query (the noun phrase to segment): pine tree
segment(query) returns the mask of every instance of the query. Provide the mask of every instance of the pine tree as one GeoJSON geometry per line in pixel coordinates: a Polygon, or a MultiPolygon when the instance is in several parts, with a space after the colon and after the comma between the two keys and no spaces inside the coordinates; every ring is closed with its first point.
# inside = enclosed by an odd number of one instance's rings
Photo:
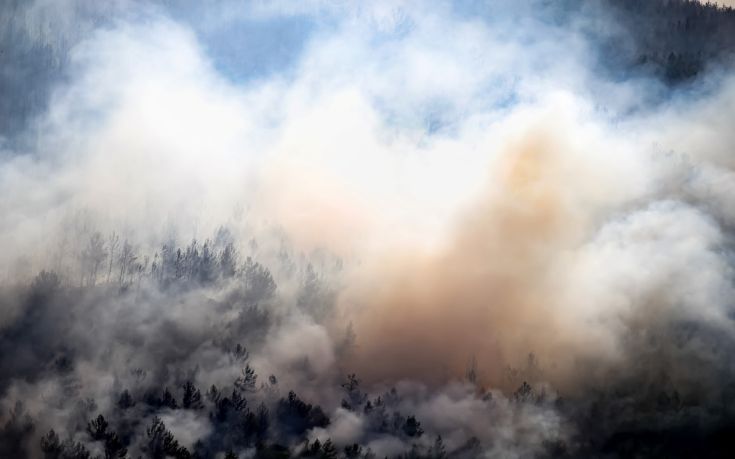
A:
{"type": "Polygon", "coordinates": [[[47,434],[42,437],[40,443],[41,449],[44,453],[44,457],[48,459],[55,459],[60,457],[62,450],[59,437],[52,428],[47,434]]]}
{"type": "Polygon", "coordinates": [[[151,425],[146,430],[147,437],[146,450],[152,459],[163,459],[168,456],[181,459],[190,457],[188,450],[180,445],[171,432],[167,430],[161,419],[155,416],[152,421],[151,425]]]}
{"type": "Polygon", "coordinates": [[[242,369],[242,376],[238,377],[235,381],[235,386],[240,390],[247,393],[257,392],[257,376],[253,368],[249,364],[245,364],[247,365],[242,369]]]}
{"type": "Polygon", "coordinates": [[[121,394],[118,400],[117,405],[121,409],[125,410],[134,406],[135,402],[127,389],[121,393],[121,394]]]}
{"type": "Polygon", "coordinates": [[[332,439],[328,439],[322,446],[322,452],[320,456],[321,459],[337,459],[338,455],[337,450],[331,440],[332,439]]]}
{"type": "Polygon", "coordinates": [[[100,414],[97,418],[90,421],[87,426],[87,430],[93,440],[104,440],[107,436],[107,432],[108,424],[104,417],[100,414]]]}
{"type": "Polygon", "coordinates": [[[182,399],[182,407],[185,409],[199,409],[203,408],[203,404],[201,400],[201,394],[199,390],[194,385],[191,381],[186,381],[182,387],[184,392],[182,399]]]}

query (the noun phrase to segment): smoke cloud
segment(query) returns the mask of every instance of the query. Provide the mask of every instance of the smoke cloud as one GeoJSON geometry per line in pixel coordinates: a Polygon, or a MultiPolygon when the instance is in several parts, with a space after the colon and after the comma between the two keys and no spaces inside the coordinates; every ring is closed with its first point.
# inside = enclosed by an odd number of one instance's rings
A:
{"type": "MultiPolygon", "coordinates": [[[[85,457],[81,450],[106,457],[289,457],[518,457],[640,457],[725,451],[733,423],[733,241],[735,168],[732,123],[735,83],[727,58],[690,68],[686,50],[672,52],[663,69],[652,68],[661,58],[643,38],[611,50],[608,43],[626,35],[625,2],[599,1],[584,5],[494,1],[483,7],[440,1],[425,9],[411,2],[377,2],[368,6],[339,2],[222,2],[210,5],[116,1],[104,9],[78,2],[37,1],[3,7],[12,19],[2,40],[11,64],[0,76],[2,94],[33,94],[0,106],[13,122],[0,123],[0,338],[0,455],[11,457],[85,457]]],[[[725,24],[733,10],[673,2],[670,12],[698,8],[725,24]]]]}

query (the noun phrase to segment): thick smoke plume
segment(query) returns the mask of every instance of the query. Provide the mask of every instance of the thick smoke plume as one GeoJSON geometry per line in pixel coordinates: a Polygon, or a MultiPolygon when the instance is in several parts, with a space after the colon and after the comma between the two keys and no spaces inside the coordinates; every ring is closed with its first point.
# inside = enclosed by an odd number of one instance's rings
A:
{"type": "Polygon", "coordinates": [[[440,2],[243,2],[55,2],[38,0],[2,5],[0,65],[0,457],[350,458],[727,457],[735,430],[733,245],[735,166],[733,49],[734,10],[688,1],[440,2]]]}
{"type": "Polygon", "coordinates": [[[574,251],[590,232],[601,207],[613,204],[628,192],[616,190],[615,178],[627,172],[618,167],[605,170],[605,144],[586,139],[583,145],[563,141],[566,136],[584,126],[566,126],[558,120],[565,108],[557,105],[540,116],[523,117],[515,122],[529,125],[527,130],[519,132],[498,151],[483,194],[462,211],[446,238],[434,251],[381,259],[368,292],[360,291],[357,296],[365,299],[364,310],[357,321],[356,333],[361,339],[358,362],[365,358],[363,375],[375,372],[381,377],[405,376],[438,381],[463,375],[471,358],[484,363],[486,376],[494,385],[502,384],[503,367],[523,359],[534,349],[542,360],[556,365],[555,374],[567,371],[575,359],[604,347],[608,333],[587,323],[589,311],[574,311],[574,306],[561,301],[559,293],[576,281],[564,277],[574,251]]]}

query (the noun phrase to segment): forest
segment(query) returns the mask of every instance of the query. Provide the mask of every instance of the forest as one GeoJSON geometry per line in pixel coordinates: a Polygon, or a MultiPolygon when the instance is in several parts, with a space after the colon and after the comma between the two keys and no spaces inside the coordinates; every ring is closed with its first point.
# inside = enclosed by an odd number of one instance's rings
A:
{"type": "Polygon", "coordinates": [[[432,2],[257,2],[13,0],[0,4],[0,458],[398,459],[663,458],[730,458],[735,447],[735,139],[735,8],[691,0],[507,0],[432,2]]]}
{"type": "MultiPolygon", "coordinates": [[[[360,342],[349,324],[330,345],[337,358],[335,367],[319,375],[307,356],[291,358],[285,386],[280,375],[256,373],[249,351],[266,352],[268,335],[277,335],[289,316],[301,314],[318,323],[328,323],[334,312],[334,279],[342,269],[341,260],[323,253],[296,256],[282,238],[273,254],[264,252],[253,239],[248,243],[249,256],[241,255],[227,229],[221,227],[211,239],[178,247],[170,242],[151,255],[143,255],[135,245],[113,232],[106,237],[92,230],[78,253],[69,253],[61,273],[43,270],[26,286],[4,287],[3,302],[19,301],[23,312],[2,332],[0,362],[4,370],[0,388],[7,393],[13,380],[21,378],[29,384],[45,380],[43,402],[63,412],[61,425],[29,416],[26,406],[35,402],[18,395],[0,432],[0,456],[25,457],[37,446],[46,458],[123,458],[127,457],[176,458],[242,457],[269,458],[378,458],[369,445],[390,450],[390,441],[409,449],[390,458],[475,458],[488,446],[498,448],[500,456],[521,452],[521,457],[692,457],[706,450],[708,457],[728,457],[735,419],[735,392],[732,385],[680,393],[666,374],[667,365],[686,363],[702,366],[700,376],[719,379],[728,368],[701,361],[704,356],[682,346],[657,365],[636,367],[624,375],[607,375],[605,381],[563,396],[545,382],[544,365],[531,352],[522,366],[505,368],[501,387],[486,387],[478,376],[483,362],[469,360],[464,377],[452,382],[442,395],[417,396],[426,388],[391,387],[382,392],[366,392],[358,375],[349,373],[351,352],[360,342]],[[469,411],[464,441],[449,450],[441,435],[456,435],[451,406],[445,414],[426,409],[444,397],[469,411]],[[74,370],[82,363],[115,375],[112,391],[74,370]],[[203,304],[194,329],[180,316],[203,304]],[[352,424],[361,431],[354,443],[344,444],[344,431],[352,424]],[[502,430],[521,424],[520,439],[504,440],[502,430]],[[141,315],[128,311],[134,303],[156,308],[141,315]],[[190,435],[204,423],[212,426],[192,444],[190,435]],[[426,426],[414,410],[429,412],[433,418],[426,426]],[[296,286],[291,292],[281,290],[275,279],[296,286]],[[273,261],[270,268],[256,260],[256,253],[273,261]],[[330,425],[341,438],[337,444],[328,436],[330,425]],[[106,360],[120,354],[126,355],[121,363],[106,360]],[[174,431],[184,432],[186,447],[174,431]],[[323,408],[312,399],[323,400],[330,408],[323,408]],[[222,373],[221,367],[237,369],[222,373]]],[[[646,352],[659,359],[658,350],[648,348],[648,339],[685,341],[695,338],[726,358],[735,342],[717,336],[717,331],[695,323],[676,323],[641,338],[630,337],[628,355],[647,362],[646,352]]]]}

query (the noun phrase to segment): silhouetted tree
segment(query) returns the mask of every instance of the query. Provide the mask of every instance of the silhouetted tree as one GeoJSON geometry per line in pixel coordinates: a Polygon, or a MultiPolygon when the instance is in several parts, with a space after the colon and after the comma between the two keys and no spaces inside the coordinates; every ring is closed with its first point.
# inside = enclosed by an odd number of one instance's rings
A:
{"type": "Polygon", "coordinates": [[[122,246],[120,254],[118,258],[119,268],[119,277],[118,281],[121,286],[125,283],[127,276],[132,273],[134,264],[137,258],[132,245],[128,240],[125,240],[122,246]]]}
{"type": "Polygon", "coordinates": [[[101,414],[98,417],[90,421],[87,426],[87,431],[90,435],[93,440],[104,440],[108,434],[107,429],[109,424],[101,414]]]}
{"type": "Polygon", "coordinates": [[[530,401],[533,397],[533,390],[531,386],[524,380],[520,387],[515,391],[513,395],[513,399],[519,402],[525,402],[530,401]]]}
{"type": "Polygon", "coordinates": [[[276,284],[269,270],[248,256],[242,269],[245,289],[245,297],[246,301],[256,303],[270,299],[274,294],[276,290],[276,284]]]}
{"type": "Polygon", "coordinates": [[[50,431],[41,438],[40,443],[41,449],[46,459],[56,459],[60,457],[62,450],[60,439],[52,428],[50,431]]]}
{"type": "Polygon", "coordinates": [[[337,450],[331,440],[332,439],[327,439],[327,441],[323,444],[321,453],[319,457],[322,459],[337,459],[338,455],[337,450]]]}
{"type": "Polygon", "coordinates": [[[211,249],[211,243],[207,240],[202,247],[201,254],[197,264],[196,279],[202,284],[206,285],[214,281],[217,276],[217,261],[215,255],[211,249]]]}
{"type": "Polygon", "coordinates": [[[14,408],[10,411],[10,415],[8,420],[0,431],[0,457],[6,457],[10,458],[21,457],[27,457],[26,442],[34,430],[34,423],[30,416],[26,411],[22,402],[16,401],[14,408]]]}
{"type": "Polygon", "coordinates": [[[219,266],[222,277],[228,279],[234,277],[237,271],[237,252],[232,242],[228,242],[219,254],[219,266]]]}
{"type": "Polygon", "coordinates": [[[145,400],[146,404],[153,407],[160,408],[164,408],[177,409],[178,405],[175,398],[168,388],[166,387],[160,397],[158,396],[156,391],[150,391],[146,393],[145,400]]]}
{"type": "Polygon", "coordinates": [[[342,400],[342,407],[349,410],[358,410],[368,398],[367,394],[362,393],[360,389],[360,382],[354,373],[347,376],[347,381],[341,384],[341,386],[346,394],[346,398],[342,400]]]}
{"type": "Polygon", "coordinates": [[[316,427],[326,427],[330,421],[319,406],[313,406],[304,402],[291,390],[286,399],[282,398],[278,403],[277,414],[279,425],[287,435],[301,435],[307,430],[316,427]]]}
{"type": "Polygon", "coordinates": [[[182,387],[183,391],[182,404],[183,409],[199,409],[203,408],[200,391],[194,385],[191,381],[186,381],[182,387]]]}
{"type": "Polygon", "coordinates": [[[146,429],[147,441],[145,445],[145,452],[153,459],[162,459],[168,456],[173,457],[178,459],[182,459],[190,457],[188,450],[180,445],[171,432],[167,430],[160,418],[154,416],[149,427],[146,429]]]}
{"type": "Polygon", "coordinates": [[[48,298],[59,289],[61,282],[60,278],[55,272],[42,270],[34,279],[31,285],[31,298],[35,301],[42,301],[48,298]]]}
{"type": "Polygon", "coordinates": [[[60,459],[88,459],[92,456],[90,453],[82,443],[76,442],[71,438],[69,438],[63,442],[61,446],[61,450],[60,459]]]}
{"type": "Polygon", "coordinates": [[[109,261],[107,277],[107,282],[110,282],[112,271],[115,252],[117,250],[120,241],[119,236],[115,231],[110,233],[108,239],[109,261]]]}
{"type": "Polygon", "coordinates": [[[113,432],[108,434],[104,440],[104,447],[105,459],[122,459],[126,457],[127,453],[127,449],[117,434],[113,432]]]}
{"type": "Polygon", "coordinates": [[[345,456],[348,459],[355,459],[359,458],[362,454],[362,448],[359,444],[355,443],[351,445],[345,446],[344,450],[345,456]]]}
{"type": "Polygon", "coordinates": [[[437,436],[433,445],[430,449],[426,459],[446,459],[447,457],[446,449],[444,445],[443,441],[440,435],[437,436]]]}
{"type": "Polygon", "coordinates": [[[92,286],[95,285],[99,269],[107,256],[102,235],[98,232],[94,232],[90,237],[86,246],[82,253],[82,266],[83,272],[87,277],[87,283],[92,286]]]}
{"type": "Polygon", "coordinates": [[[420,437],[423,433],[420,422],[418,422],[414,416],[409,416],[406,420],[402,427],[403,433],[409,437],[420,437]]]}
{"type": "Polygon", "coordinates": [[[257,376],[252,368],[247,363],[245,368],[241,369],[242,375],[235,380],[235,387],[244,392],[255,392],[257,389],[257,376]]]}
{"type": "Polygon", "coordinates": [[[122,409],[125,410],[134,406],[135,402],[127,389],[125,389],[120,395],[117,402],[117,406],[122,409]]]}

